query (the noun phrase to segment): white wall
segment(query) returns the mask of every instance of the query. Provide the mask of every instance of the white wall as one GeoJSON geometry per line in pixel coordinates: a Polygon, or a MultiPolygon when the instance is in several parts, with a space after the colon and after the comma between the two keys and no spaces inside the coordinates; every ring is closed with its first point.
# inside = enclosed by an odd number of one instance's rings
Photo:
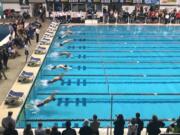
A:
{"type": "Polygon", "coordinates": [[[165,8],[169,10],[170,11],[171,11],[176,8],[178,10],[180,10],[180,7],[178,6],[160,6],[160,9],[165,9],[165,8]]]}
{"type": "Polygon", "coordinates": [[[15,11],[21,11],[21,9],[19,3],[3,3],[3,10],[8,9],[15,9],[15,11]]]}
{"type": "Polygon", "coordinates": [[[122,6],[122,8],[124,11],[127,7],[130,14],[135,8],[135,6],[122,6]]]}
{"type": "MultiPolygon", "coordinates": [[[[14,10],[20,12],[23,11],[21,12],[25,11],[23,10],[21,10],[21,5],[20,7],[19,3],[4,3],[3,6],[3,10],[8,9],[16,9],[14,10]]],[[[29,13],[32,17],[32,4],[29,4],[30,8],[29,11],[29,13]]],[[[26,11],[26,8],[25,10],[26,11]]]]}

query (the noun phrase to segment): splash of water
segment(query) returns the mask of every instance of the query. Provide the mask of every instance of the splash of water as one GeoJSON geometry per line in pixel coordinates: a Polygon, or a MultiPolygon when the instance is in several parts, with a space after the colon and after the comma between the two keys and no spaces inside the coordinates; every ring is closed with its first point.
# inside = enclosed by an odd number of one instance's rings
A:
{"type": "Polygon", "coordinates": [[[56,57],[57,59],[58,55],[58,52],[53,52],[53,54],[52,52],[50,56],[52,57],[56,57]]]}
{"type": "Polygon", "coordinates": [[[41,86],[43,86],[47,87],[48,85],[48,80],[41,80],[40,82],[41,86]]]}

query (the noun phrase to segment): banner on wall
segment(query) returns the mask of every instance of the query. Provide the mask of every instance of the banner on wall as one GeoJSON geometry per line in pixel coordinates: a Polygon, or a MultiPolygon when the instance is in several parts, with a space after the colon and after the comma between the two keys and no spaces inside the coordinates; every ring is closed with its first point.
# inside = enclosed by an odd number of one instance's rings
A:
{"type": "Polygon", "coordinates": [[[100,0],[93,0],[94,3],[100,3],[102,1],[100,0]]]}
{"type": "Polygon", "coordinates": [[[144,0],[145,4],[149,4],[158,5],[160,4],[160,1],[158,0],[144,0]]]}
{"type": "Polygon", "coordinates": [[[176,5],[177,4],[177,0],[160,0],[160,4],[163,5],[176,5]]]}
{"type": "Polygon", "coordinates": [[[86,3],[86,0],[79,0],[80,3],[86,3]]]}
{"type": "Polygon", "coordinates": [[[126,0],[122,1],[125,3],[129,3],[129,4],[133,3],[133,0],[126,0]]]}
{"type": "Polygon", "coordinates": [[[133,3],[137,3],[138,4],[142,3],[142,0],[133,0],[133,3]]]}
{"type": "Polygon", "coordinates": [[[110,0],[101,0],[101,3],[110,3],[110,0]]]}
{"type": "Polygon", "coordinates": [[[119,0],[111,0],[112,3],[119,3],[119,0]]]}
{"type": "Polygon", "coordinates": [[[70,3],[78,3],[78,0],[69,0],[70,3]]]}

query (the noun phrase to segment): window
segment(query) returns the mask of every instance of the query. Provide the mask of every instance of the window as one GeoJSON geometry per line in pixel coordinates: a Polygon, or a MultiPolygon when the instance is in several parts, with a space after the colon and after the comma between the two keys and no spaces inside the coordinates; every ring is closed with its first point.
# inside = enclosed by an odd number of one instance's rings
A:
{"type": "Polygon", "coordinates": [[[78,4],[72,4],[72,10],[73,12],[77,12],[78,10],[78,4]]]}
{"type": "Polygon", "coordinates": [[[62,11],[62,2],[61,4],[59,0],[56,0],[54,3],[54,10],[57,11],[62,11]]]}
{"type": "Polygon", "coordinates": [[[79,11],[84,11],[85,13],[85,8],[86,10],[85,5],[86,4],[79,4],[79,8],[78,6],[79,11]]]}
{"type": "Polygon", "coordinates": [[[96,10],[97,12],[101,12],[102,10],[102,5],[100,4],[96,4],[96,10]]]}

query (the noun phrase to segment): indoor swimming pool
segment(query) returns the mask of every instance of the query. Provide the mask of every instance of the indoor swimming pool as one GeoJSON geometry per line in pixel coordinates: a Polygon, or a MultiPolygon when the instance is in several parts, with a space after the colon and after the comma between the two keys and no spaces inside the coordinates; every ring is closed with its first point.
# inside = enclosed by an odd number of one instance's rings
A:
{"type": "Polygon", "coordinates": [[[101,26],[77,26],[68,27],[66,26],[60,26],[55,37],[32,88],[24,107],[20,114],[17,124],[18,127],[23,127],[27,123],[31,123],[32,127],[36,127],[39,121],[43,122],[45,128],[51,126],[55,123],[60,127],[64,127],[64,121],[71,118],[73,127],[81,127],[84,119],[92,117],[93,113],[97,115],[101,121],[101,127],[106,127],[112,125],[111,120],[115,118],[116,115],[123,114],[126,119],[130,119],[135,116],[135,112],[140,112],[143,119],[150,119],[153,114],[155,114],[161,119],[177,118],[180,114],[180,110],[176,109],[180,104],[180,35],[179,37],[180,27],[172,26],[111,26],[107,25],[101,26]],[[38,108],[41,110],[37,112],[35,112],[25,106],[37,100],[43,100],[53,93],[56,94],[56,100],[38,108]],[[72,68],[68,70],[58,69],[49,70],[50,67],[59,65],[60,64],[65,64],[72,68]],[[63,75],[63,80],[57,81],[51,84],[44,84],[48,81],[59,75],[63,75]],[[71,57],[58,56],[58,53],[65,52],[67,51],[71,53],[71,57]],[[62,39],[60,38],[67,29],[73,32],[62,39]],[[74,41],[64,44],[63,48],[60,44],[66,39],[71,39],[74,41]]]}

